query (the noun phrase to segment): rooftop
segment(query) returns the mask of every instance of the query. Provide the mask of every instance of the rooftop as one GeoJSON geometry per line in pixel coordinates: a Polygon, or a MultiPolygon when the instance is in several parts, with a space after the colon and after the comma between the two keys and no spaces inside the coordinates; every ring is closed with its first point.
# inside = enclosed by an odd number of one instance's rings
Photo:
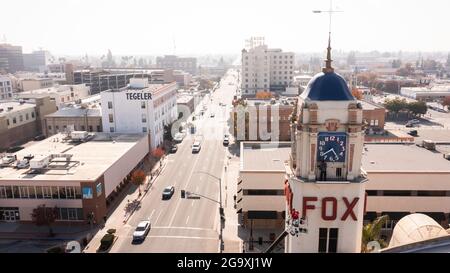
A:
{"type": "Polygon", "coordinates": [[[442,153],[435,151],[431,151],[413,144],[365,144],[362,159],[362,168],[367,172],[377,171],[410,172],[434,172],[438,171],[446,172],[450,172],[450,161],[445,159],[442,153]]]}
{"type": "Polygon", "coordinates": [[[3,109],[3,111],[0,111],[0,117],[6,116],[12,113],[23,110],[31,108],[34,108],[36,105],[34,103],[26,102],[22,103],[18,101],[7,101],[5,102],[0,102],[0,109],[3,109]],[[7,109],[11,107],[13,108],[10,110],[7,109]]]}
{"type": "Polygon", "coordinates": [[[92,140],[82,143],[72,143],[68,141],[63,141],[64,135],[58,134],[36,143],[16,153],[18,160],[20,160],[31,153],[36,158],[44,157],[53,154],[72,154],[71,161],[78,161],[79,165],[75,165],[68,169],[54,169],[48,170],[41,174],[30,174],[28,169],[17,169],[9,167],[0,168],[0,180],[6,181],[15,180],[31,180],[74,181],[90,181],[95,180],[99,177],[109,168],[141,140],[145,135],[140,135],[95,133],[92,140]]]}
{"type": "Polygon", "coordinates": [[[284,162],[288,160],[291,152],[290,142],[281,142],[277,143],[273,142],[242,142],[241,147],[241,171],[285,171],[285,166],[284,162]]]}
{"type": "Polygon", "coordinates": [[[85,116],[92,117],[100,117],[102,116],[100,108],[90,108],[86,109],[80,108],[65,108],[58,110],[58,111],[48,115],[45,116],[48,117],[81,117],[87,115],[85,116]]]}

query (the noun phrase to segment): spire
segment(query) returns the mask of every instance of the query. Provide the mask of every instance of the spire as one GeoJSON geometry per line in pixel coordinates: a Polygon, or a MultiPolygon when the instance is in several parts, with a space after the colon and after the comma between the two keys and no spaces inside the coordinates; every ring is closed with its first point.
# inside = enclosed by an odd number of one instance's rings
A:
{"type": "Polygon", "coordinates": [[[329,36],[327,52],[327,59],[325,60],[325,64],[326,64],[325,68],[322,69],[323,73],[331,73],[335,71],[331,65],[332,61],[331,56],[331,32],[329,32],[329,36]]]}

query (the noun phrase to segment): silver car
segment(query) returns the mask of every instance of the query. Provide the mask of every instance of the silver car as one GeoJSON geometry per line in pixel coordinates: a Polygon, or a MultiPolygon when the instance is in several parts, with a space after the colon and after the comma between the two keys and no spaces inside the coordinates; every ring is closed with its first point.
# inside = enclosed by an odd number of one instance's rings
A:
{"type": "Polygon", "coordinates": [[[151,224],[149,220],[143,220],[145,221],[141,221],[137,226],[133,234],[133,241],[140,241],[144,240],[150,230],[151,224]]]}

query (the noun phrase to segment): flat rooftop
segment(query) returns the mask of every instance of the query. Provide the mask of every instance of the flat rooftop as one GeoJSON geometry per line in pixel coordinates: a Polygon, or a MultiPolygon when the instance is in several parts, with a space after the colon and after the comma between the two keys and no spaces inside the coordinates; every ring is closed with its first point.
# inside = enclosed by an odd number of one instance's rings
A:
{"type": "Polygon", "coordinates": [[[4,109],[1,111],[0,112],[0,117],[7,116],[15,112],[31,108],[34,108],[36,105],[33,103],[27,102],[21,103],[18,101],[7,101],[3,102],[0,102],[0,109],[4,109]],[[9,110],[7,109],[11,107],[14,109],[9,110]]]}
{"type": "Polygon", "coordinates": [[[184,95],[182,96],[177,97],[177,103],[187,103],[193,99],[195,97],[187,95],[184,95]]]}
{"type": "Polygon", "coordinates": [[[58,110],[58,111],[48,115],[45,116],[48,117],[82,117],[86,116],[91,117],[100,117],[102,116],[101,109],[97,108],[90,108],[86,109],[80,108],[65,108],[58,110]]]}
{"type": "Polygon", "coordinates": [[[68,169],[53,169],[45,171],[41,174],[31,174],[29,169],[16,169],[12,167],[6,167],[0,168],[0,181],[15,181],[19,180],[28,181],[93,181],[99,177],[142,139],[146,135],[128,134],[112,134],[110,139],[110,134],[102,133],[90,133],[94,135],[92,140],[80,144],[63,141],[64,135],[58,134],[36,143],[16,153],[18,160],[22,159],[26,156],[31,154],[38,158],[42,158],[52,154],[68,154],[72,155],[71,161],[76,162],[78,160],[79,164],[68,169]]]}
{"type": "Polygon", "coordinates": [[[242,142],[241,147],[241,171],[286,171],[284,162],[289,160],[291,149],[290,142],[281,142],[277,143],[269,142],[242,142]]]}
{"type": "MultiPolygon", "coordinates": [[[[435,151],[431,151],[413,144],[365,144],[364,147],[362,159],[362,167],[366,172],[377,171],[391,171],[422,172],[432,172],[439,171],[450,172],[450,161],[445,159],[442,153],[435,151]]],[[[435,147],[439,150],[439,146],[435,147]]]]}

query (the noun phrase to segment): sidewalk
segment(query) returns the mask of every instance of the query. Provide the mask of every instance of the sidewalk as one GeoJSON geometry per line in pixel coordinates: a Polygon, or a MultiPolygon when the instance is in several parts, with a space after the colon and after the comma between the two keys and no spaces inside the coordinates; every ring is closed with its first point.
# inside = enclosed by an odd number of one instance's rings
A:
{"type": "MultiPolygon", "coordinates": [[[[240,162],[238,157],[231,157],[231,159],[227,158],[225,162],[225,167],[228,161],[227,170],[224,175],[225,182],[223,186],[225,190],[224,201],[225,226],[223,230],[224,249],[223,252],[226,253],[242,253],[242,239],[238,237],[238,215],[234,206],[234,200],[233,196],[237,193],[237,179],[239,172],[239,168],[240,162]]],[[[228,151],[226,155],[229,155],[228,151]]]]}
{"type": "Polygon", "coordinates": [[[163,172],[167,164],[166,156],[162,162],[162,167],[158,161],[153,168],[150,173],[149,171],[147,174],[146,180],[144,184],[141,188],[142,195],[139,198],[139,191],[137,188],[133,191],[124,197],[120,203],[111,214],[105,223],[104,227],[99,230],[88,244],[83,251],[85,253],[95,253],[100,245],[100,241],[105,234],[108,229],[116,229],[115,236],[122,236],[124,232],[128,231],[123,229],[123,228],[133,214],[136,208],[147,194],[153,184],[157,179],[159,175],[163,172]],[[153,178],[151,181],[149,174],[154,173],[153,178]]]}
{"type": "Polygon", "coordinates": [[[52,228],[54,235],[55,236],[49,237],[49,228],[46,226],[37,226],[32,223],[0,223],[0,239],[17,240],[47,240],[51,241],[64,240],[77,240],[85,237],[92,233],[96,232],[96,229],[91,229],[89,225],[53,225],[52,228]]]}

